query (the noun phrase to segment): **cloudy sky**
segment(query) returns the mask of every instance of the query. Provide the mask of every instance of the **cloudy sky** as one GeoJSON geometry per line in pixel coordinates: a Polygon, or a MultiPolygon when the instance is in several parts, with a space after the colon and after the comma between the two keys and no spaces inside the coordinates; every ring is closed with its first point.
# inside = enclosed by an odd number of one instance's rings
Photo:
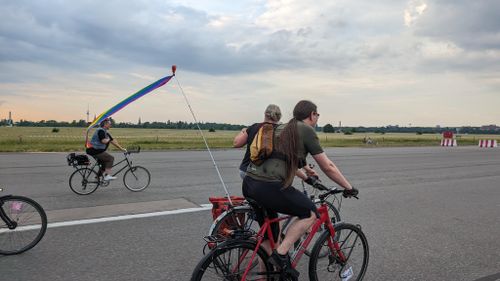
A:
{"type": "MultiPolygon", "coordinates": [[[[294,104],[301,99],[310,99],[319,106],[320,124],[378,126],[392,125],[409,126],[450,126],[500,124],[500,1],[494,0],[319,0],[313,1],[279,0],[198,1],[192,0],[109,0],[105,1],[81,0],[68,1],[52,0],[0,0],[0,119],[6,118],[10,110],[15,120],[85,120],[88,106],[92,118],[152,82],[171,73],[170,65],[178,65],[177,79],[188,97],[199,120],[243,124],[259,121],[267,104],[274,103],[281,106],[285,119],[290,118],[294,104]]],[[[169,84],[135,102],[114,116],[120,122],[155,121],[180,120],[193,121],[176,81],[172,80],[169,84]]]]}

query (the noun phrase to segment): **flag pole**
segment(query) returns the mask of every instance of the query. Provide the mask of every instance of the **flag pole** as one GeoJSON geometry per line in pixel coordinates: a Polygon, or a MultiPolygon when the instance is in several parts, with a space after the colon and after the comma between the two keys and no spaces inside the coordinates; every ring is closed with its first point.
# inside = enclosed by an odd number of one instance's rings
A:
{"type": "Polygon", "coordinates": [[[208,151],[219,178],[221,182],[225,192],[226,196],[229,200],[229,204],[233,205],[231,198],[230,198],[228,190],[217,165],[210,148],[208,144],[204,134],[195,115],[190,103],[182,88],[179,81],[178,80],[175,75],[176,66],[174,64],[172,67],[173,75],[175,78],[183,96],[187,104],[192,116],[201,135],[205,145],[208,151]]]}

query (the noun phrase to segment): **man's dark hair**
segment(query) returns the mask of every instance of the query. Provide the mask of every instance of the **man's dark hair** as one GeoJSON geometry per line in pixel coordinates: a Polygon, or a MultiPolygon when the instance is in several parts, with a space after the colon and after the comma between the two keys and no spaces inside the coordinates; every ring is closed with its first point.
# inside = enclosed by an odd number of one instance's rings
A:
{"type": "Polygon", "coordinates": [[[102,120],[99,125],[100,127],[104,127],[105,124],[109,122],[110,124],[111,122],[112,121],[108,118],[105,118],[107,119],[102,120]]]}
{"type": "Polygon", "coordinates": [[[298,165],[299,160],[297,156],[298,145],[298,141],[297,122],[305,119],[309,117],[311,113],[317,111],[317,106],[310,101],[306,100],[302,100],[297,103],[294,109],[293,114],[294,117],[290,120],[281,133],[279,137],[279,141],[277,145],[277,150],[284,154],[286,159],[286,167],[287,173],[283,188],[285,188],[291,185],[293,181],[298,165]]]}

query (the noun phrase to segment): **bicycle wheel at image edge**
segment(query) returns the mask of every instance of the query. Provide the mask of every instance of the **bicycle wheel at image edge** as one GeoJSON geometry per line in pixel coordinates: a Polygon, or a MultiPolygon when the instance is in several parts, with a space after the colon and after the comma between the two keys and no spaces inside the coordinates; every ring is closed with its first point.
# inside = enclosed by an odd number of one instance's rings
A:
{"type": "Polygon", "coordinates": [[[123,176],[123,180],[125,187],[131,191],[137,192],[143,190],[149,186],[151,177],[150,172],[145,168],[141,166],[134,166],[127,170],[123,176]]]}
{"type": "Polygon", "coordinates": [[[92,193],[97,189],[100,184],[99,178],[97,174],[94,170],[87,168],[79,168],[71,174],[69,181],[70,189],[74,192],[79,195],[88,195],[92,193]]]}
{"type": "Polygon", "coordinates": [[[331,238],[330,233],[325,231],[320,237],[314,246],[310,256],[309,271],[309,279],[313,281],[324,280],[343,280],[358,281],[362,280],[367,269],[369,257],[369,250],[367,240],[365,236],[359,227],[351,224],[343,223],[335,224],[335,231],[339,234],[335,236],[341,251],[346,259],[345,263],[340,261],[339,255],[335,252],[329,250],[327,240],[331,238]],[[321,259],[320,253],[325,251],[324,248],[330,253],[321,259]]]}
{"type": "Polygon", "coordinates": [[[47,224],[47,219],[46,214],[42,207],[36,202],[29,198],[18,196],[7,196],[0,200],[0,207],[8,218],[13,222],[15,227],[10,230],[6,222],[2,219],[0,219],[0,254],[5,255],[12,255],[24,252],[34,247],[42,238],[46,232],[47,224]]]}
{"type": "MultiPolygon", "coordinates": [[[[255,242],[246,240],[231,240],[221,244],[205,255],[195,268],[190,281],[229,280],[241,280],[243,273],[249,265],[250,259],[253,254],[256,245],[255,242]]],[[[266,280],[270,281],[275,279],[271,276],[266,277],[266,273],[273,270],[271,265],[267,263],[268,256],[261,247],[251,264],[246,280],[266,280]]]]}

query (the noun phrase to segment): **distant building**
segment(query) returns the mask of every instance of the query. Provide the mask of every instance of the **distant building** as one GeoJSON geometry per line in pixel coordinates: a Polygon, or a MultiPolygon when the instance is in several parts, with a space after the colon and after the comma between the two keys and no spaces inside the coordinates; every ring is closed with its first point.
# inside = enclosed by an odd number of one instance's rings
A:
{"type": "Polygon", "coordinates": [[[480,129],[482,131],[500,131],[500,127],[495,125],[483,125],[485,126],[481,126],[480,129]]]}

